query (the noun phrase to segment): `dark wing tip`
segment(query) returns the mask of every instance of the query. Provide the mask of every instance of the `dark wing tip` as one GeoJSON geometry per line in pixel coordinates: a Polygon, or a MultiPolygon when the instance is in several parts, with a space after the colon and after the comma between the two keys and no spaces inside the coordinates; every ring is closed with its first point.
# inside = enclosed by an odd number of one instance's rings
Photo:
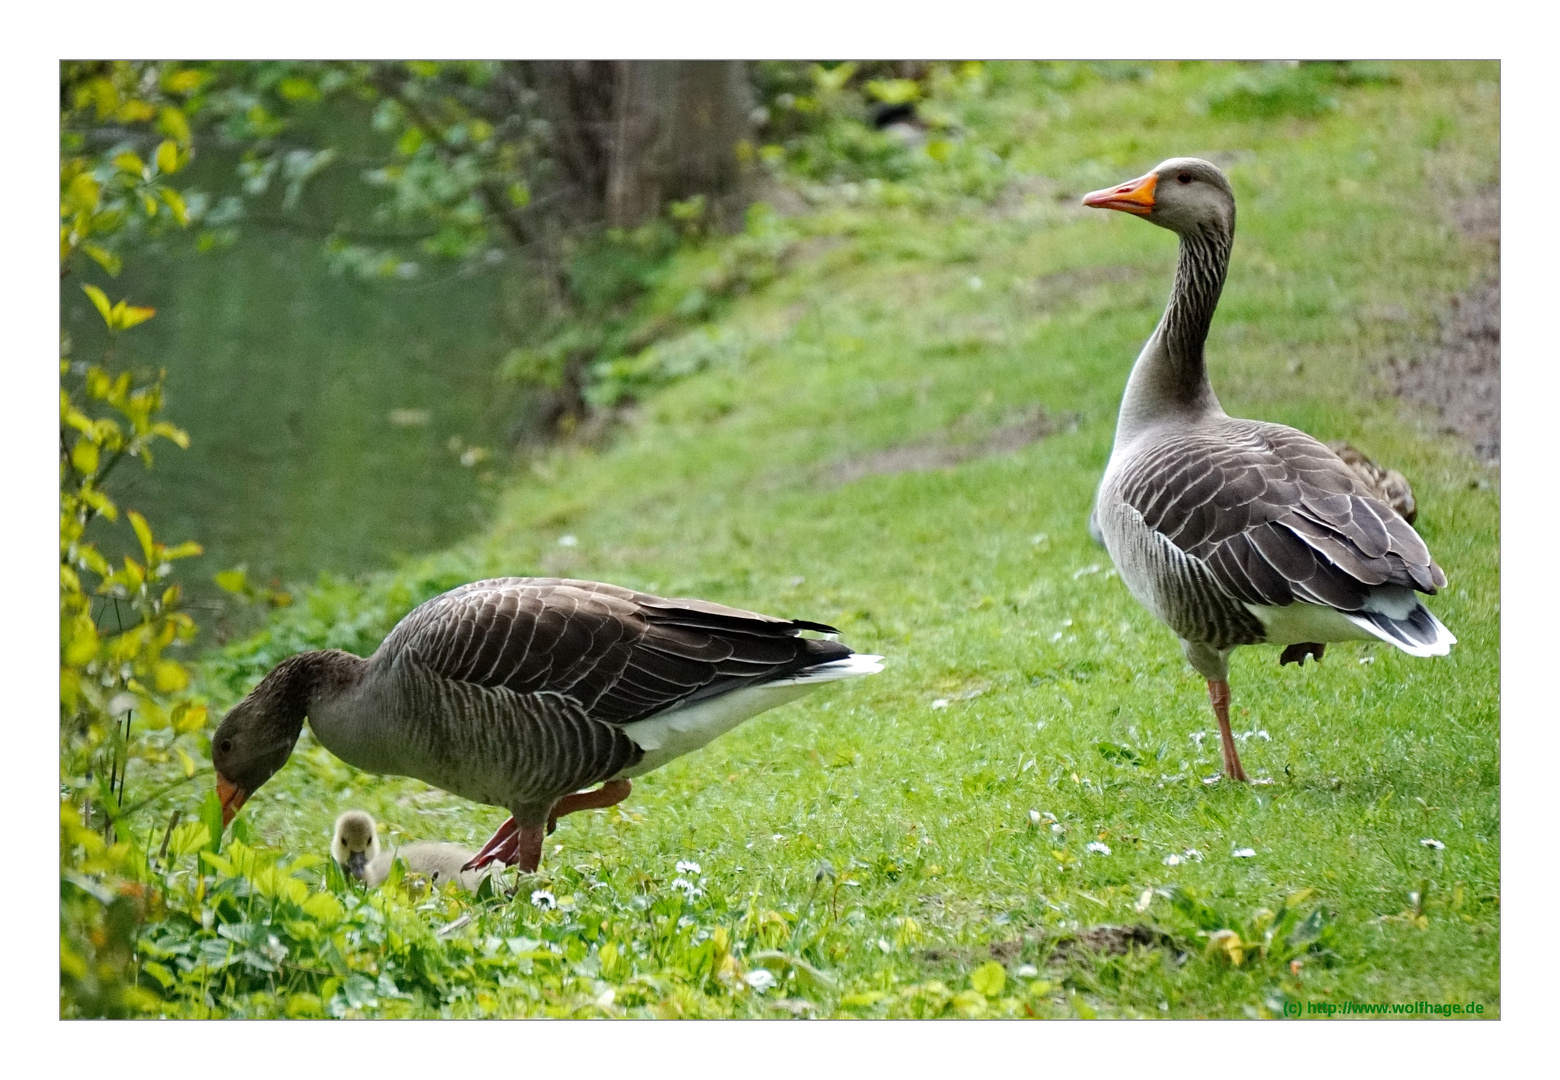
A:
{"type": "Polygon", "coordinates": [[[833,634],[841,633],[838,629],[830,625],[806,620],[793,620],[789,623],[791,628],[797,631],[808,630],[822,633],[833,634]]]}

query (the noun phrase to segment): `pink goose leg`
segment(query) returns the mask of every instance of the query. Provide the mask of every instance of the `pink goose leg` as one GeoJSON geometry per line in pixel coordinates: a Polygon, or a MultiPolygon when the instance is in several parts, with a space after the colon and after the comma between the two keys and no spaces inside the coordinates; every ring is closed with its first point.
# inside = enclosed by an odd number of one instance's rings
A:
{"type": "Polygon", "coordinates": [[[627,780],[613,780],[592,791],[578,792],[568,795],[558,801],[550,812],[546,832],[550,835],[555,829],[558,818],[580,810],[604,808],[614,805],[624,800],[631,792],[631,782],[627,780]]]}
{"type": "Polygon", "coordinates": [[[551,810],[545,830],[540,826],[520,826],[512,816],[501,826],[477,854],[462,866],[462,870],[478,869],[493,862],[502,862],[507,865],[518,865],[523,872],[534,872],[539,866],[544,838],[555,829],[557,818],[576,811],[608,807],[622,801],[631,792],[631,783],[626,780],[616,780],[604,784],[596,790],[572,793],[559,800],[551,810]]]}
{"type": "Polygon", "coordinates": [[[514,818],[510,817],[498,829],[474,857],[462,866],[462,870],[478,869],[494,861],[501,861],[506,864],[512,864],[516,843],[516,833],[519,827],[514,818]]]}

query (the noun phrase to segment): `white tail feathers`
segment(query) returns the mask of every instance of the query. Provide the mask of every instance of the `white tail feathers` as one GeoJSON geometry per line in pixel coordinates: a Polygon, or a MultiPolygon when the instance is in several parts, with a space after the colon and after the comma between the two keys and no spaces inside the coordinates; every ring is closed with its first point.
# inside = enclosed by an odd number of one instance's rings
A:
{"type": "Polygon", "coordinates": [[[748,718],[804,695],[823,683],[875,673],[882,669],[881,656],[854,654],[846,658],[821,664],[784,678],[748,686],[660,713],[624,726],[623,731],[646,752],[639,763],[618,774],[620,778],[630,778],[650,771],[677,757],[703,746],[748,718]]]}
{"type": "Polygon", "coordinates": [[[858,677],[883,671],[882,656],[863,654],[853,654],[843,659],[829,662],[805,669],[791,676],[774,680],[762,685],[769,686],[805,685],[858,677]]]}

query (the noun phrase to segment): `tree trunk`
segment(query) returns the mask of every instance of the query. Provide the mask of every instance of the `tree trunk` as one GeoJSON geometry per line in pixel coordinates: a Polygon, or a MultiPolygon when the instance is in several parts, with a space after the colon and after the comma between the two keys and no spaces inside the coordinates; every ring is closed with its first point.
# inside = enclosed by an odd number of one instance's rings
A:
{"type": "Polygon", "coordinates": [[[737,155],[738,144],[750,137],[750,97],[745,66],[741,61],[548,61],[535,64],[540,102],[552,128],[553,149],[563,182],[583,216],[630,228],[656,217],[667,202],[705,195],[714,214],[728,220],[741,205],[743,174],[737,155]]]}

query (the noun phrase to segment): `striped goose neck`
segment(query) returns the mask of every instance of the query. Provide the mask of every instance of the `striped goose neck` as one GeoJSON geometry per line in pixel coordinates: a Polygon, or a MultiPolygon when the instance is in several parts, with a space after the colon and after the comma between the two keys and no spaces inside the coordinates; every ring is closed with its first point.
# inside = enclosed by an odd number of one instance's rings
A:
{"type": "Polygon", "coordinates": [[[339,697],[357,685],[363,679],[368,663],[361,658],[341,650],[331,649],[298,654],[279,663],[256,688],[252,695],[262,700],[270,712],[300,726],[305,715],[312,714],[319,705],[339,697]]]}
{"type": "Polygon", "coordinates": [[[1233,232],[1212,224],[1198,226],[1181,234],[1174,284],[1164,314],[1133,368],[1122,404],[1118,438],[1124,428],[1132,432],[1163,417],[1178,414],[1203,415],[1222,412],[1207,375],[1204,348],[1228,268],[1233,232]]]}

